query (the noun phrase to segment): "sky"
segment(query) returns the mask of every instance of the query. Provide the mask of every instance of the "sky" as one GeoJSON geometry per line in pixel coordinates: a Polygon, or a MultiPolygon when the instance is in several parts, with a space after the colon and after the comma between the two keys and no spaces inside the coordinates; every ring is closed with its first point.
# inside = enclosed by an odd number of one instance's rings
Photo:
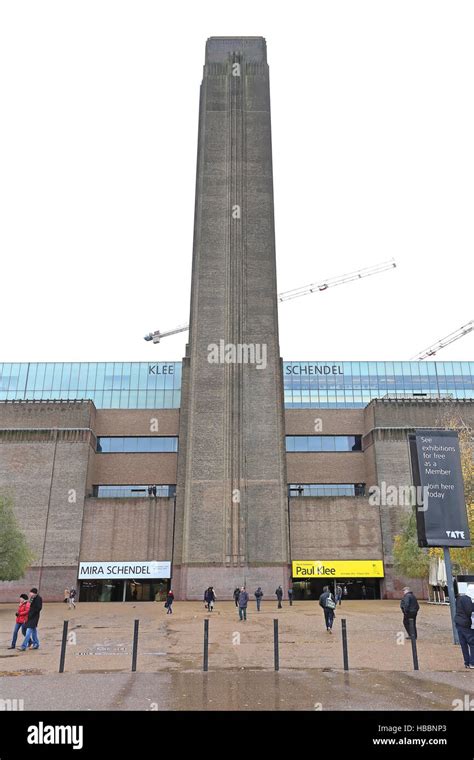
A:
{"type": "MultiPolygon", "coordinates": [[[[265,36],[270,69],[278,286],[281,292],[395,258],[397,269],[280,305],[280,349],[284,360],[405,360],[473,319],[474,102],[472,96],[474,64],[474,4],[417,0],[279,3],[260,0],[181,2],[84,0],[80,3],[27,0],[0,4],[0,361],[165,361],[183,358],[187,333],[166,338],[158,345],[143,342],[148,331],[173,329],[189,320],[199,92],[206,39],[210,36],[265,36]]],[[[474,332],[438,353],[439,360],[474,360],[474,332]]]]}

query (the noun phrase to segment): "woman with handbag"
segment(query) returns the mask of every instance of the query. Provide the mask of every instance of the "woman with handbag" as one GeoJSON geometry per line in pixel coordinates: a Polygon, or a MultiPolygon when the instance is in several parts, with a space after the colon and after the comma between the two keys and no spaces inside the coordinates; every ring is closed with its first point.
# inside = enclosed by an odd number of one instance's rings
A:
{"type": "Polygon", "coordinates": [[[336,603],[333,595],[330,591],[328,586],[325,586],[322,593],[319,598],[319,604],[323,609],[325,619],[326,629],[329,633],[332,633],[332,628],[334,620],[335,614],[336,603]]]}
{"type": "Polygon", "coordinates": [[[27,594],[20,594],[20,601],[18,609],[16,613],[16,622],[13,631],[12,641],[9,649],[15,649],[18,635],[20,628],[24,637],[26,634],[26,622],[27,622],[30,605],[27,594]]]}

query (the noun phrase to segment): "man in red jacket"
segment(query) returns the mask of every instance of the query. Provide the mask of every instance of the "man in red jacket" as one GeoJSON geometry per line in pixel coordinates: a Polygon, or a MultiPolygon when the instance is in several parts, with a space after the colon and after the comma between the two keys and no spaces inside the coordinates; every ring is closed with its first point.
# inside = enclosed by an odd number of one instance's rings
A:
{"type": "Polygon", "coordinates": [[[16,615],[16,622],[13,631],[12,643],[9,649],[15,649],[16,645],[17,638],[19,630],[21,629],[24,636],[26,633],[26,623],[30,607],[30,604],[28,600],[28,596],[25,594],[20,594],[20,603],[16,615]]]}

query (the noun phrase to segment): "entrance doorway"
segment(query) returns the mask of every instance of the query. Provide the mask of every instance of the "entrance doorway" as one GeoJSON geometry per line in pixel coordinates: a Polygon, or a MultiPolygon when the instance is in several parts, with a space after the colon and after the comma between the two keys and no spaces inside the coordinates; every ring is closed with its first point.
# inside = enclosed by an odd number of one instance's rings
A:
{"type": "Polygon", "coordinates": [[[79,597],[79,601],[88,602],[97,602],[148,601],[165,601],[170,582],[168,579],[153,579],[144,581],[138,580],[118,580],[88,579],[90,580],[80,582],[79,597]]]}
{"type": "Polygon", "coordinates": [[[343,600],[368,599],[366,600],[380,599],[380,580],[372,578],[365,579],[355,578],[331,580],[317,578],[305,580],[297,579],[293,579],[293,591],[295,600],[318,600],[325,586],[329,586],[332,593],[334,593],[335,585],[340,585],[343,589],[347,589],[347,594],[343,594],[343,600]]]}

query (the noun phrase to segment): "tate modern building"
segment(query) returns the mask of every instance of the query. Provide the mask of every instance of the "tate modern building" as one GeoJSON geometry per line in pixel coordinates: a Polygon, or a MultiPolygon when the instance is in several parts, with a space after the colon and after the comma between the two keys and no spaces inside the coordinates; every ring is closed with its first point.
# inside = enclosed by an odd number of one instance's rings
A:
{"type": "MultiPolygon", "coordinates": [[[[316,598],[329,577],[345,584],[350,598],[378,598],[398,598],[408,579],[398,576],[393,567],[393,541],[410,506],[372,499],[372,486],[406,486],[412,482],[408,436],[417,428],[443,428],[454,416],[474,426],[474,362],[353,362],[317,357],[309,363],[280,357],[276,281],[269,78],[265,39],[214,37],[207,41],[200,104],[189,339],[181,362],[0,363],[0,495],[8,494],[35,558],[24,580],[0,583],[0,600],[13,602],[24,589],[36,585],[46,600],[61,600],[64,587],[78,587],[80,601],[160,600],[171,585],[177,599],[202,599],[204,589],[212,584],[219,599],[231,598],[235,586],[260,587],[270,596],[278,585],[293,587],[296,600],[316,598]]],[[[410,581],[417,592],[423,593],[418,581],[410,581]]]]}

